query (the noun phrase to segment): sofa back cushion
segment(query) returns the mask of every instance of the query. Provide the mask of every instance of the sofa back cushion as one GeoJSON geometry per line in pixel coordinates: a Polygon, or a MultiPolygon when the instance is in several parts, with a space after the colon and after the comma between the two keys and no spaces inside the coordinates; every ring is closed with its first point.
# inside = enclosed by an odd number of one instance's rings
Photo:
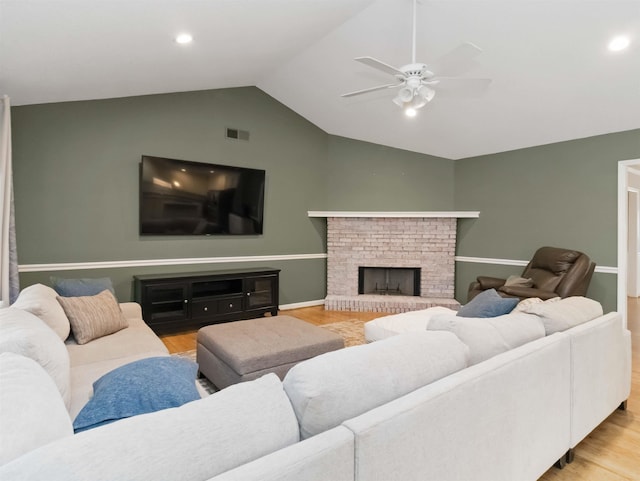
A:
{"type": "Polygon", "coordinates": [[[92,296],[98,294],[104,290],[109,290],[115,297],[115,292],[110,277],[98,278],[60,278],[52,276],[50,279],[53,285],[53,289],[61,296],[66,297],[92,296]]]}
{"type": "Polygon", "coordinates": [[[280,381],[275,374],[269,374],[257,380],[233,385],[206,398],[188,403],[180,407],[128,418],[65,438],[26,454],[0,468],[0,479],[45,479],[49,481],[124,480],[148,481],[176,480],[205,481],[218,474],[295,443],[299,440],[298,427],[294,413],[280,381]]]}
{"type": "Polygon", "coordinates": [[[470,365],[476,364],[496,355],[545,336],[545,330],[543,324],[537,316],[520,312],[491,318],[472,318],[460,317],[446,314],[434,315],[426,330],[437,331],[448,331],[453,333],[470,348],[470,365]]]}
{"type": "Polygon", "coordinates": [[[538,316],[544,326],[547,335],[562,331],[594,319],[603,315],[603,310],[602,306],[599,302],[585,297],[577,296],[561,299],[556,302],[536,304],[527,307],[522,311],[528,313],[538,316]]]}
{"type": "Polygon", "coordinates": [[[52,379],[36,361],[11,352],[0,353],[0,428],[2,432],[0,436],[0,466],[32,450],[63,437],[72,435],[73,431],[69,415],[56,386],[52,379]]]}
{"type": "Polygon", "coordinates": [[[57,295],[56,291],[49,287],[42,284],[34,284],[23,289],[12,307],[27,311],[38,317],[48,325],[63,341],[68,338],[70,331],[70,323],[63,309],[57,300],[57,295]]]}
{"type": "Polygon", "coordinates": [[[339,425],[344,421],[466,367],[468,363],[468,348],[451,333],[422,331],[395,336],[369,344],[347,348],[321,355],[298,364],[289,371],[283,383],[299,422],[301,438],[307,438],[339,425]]]}
{"type": "Polygon", "coordinates": [[[0,352],[12,352],[32,359],[39,363],[54,381],[67,408],[70,406],[70,367],[69,356],[64,344],[57,334],[40,319],[27,311],[11,307],[0,310],[0,352]]]}

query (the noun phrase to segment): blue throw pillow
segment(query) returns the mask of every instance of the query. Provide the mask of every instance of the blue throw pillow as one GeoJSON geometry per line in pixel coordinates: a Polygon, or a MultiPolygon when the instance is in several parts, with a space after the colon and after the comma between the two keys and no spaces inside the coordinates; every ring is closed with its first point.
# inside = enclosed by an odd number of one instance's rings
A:
{"type": "Polygon", "coordinates": [[[495,289],[488,289],[479,294],[468,303],[459,309],[457,316],[464,317],[484,318],[495,317],[506,314],[512,311],[519,302],[519,298],[504,298],[499,295],[495,289]]]}
{"type": "Polygon", "coordinates": [[[51,277],[50,279],[53,285],[53,289],[62,297],[72,297],[91,296],[96,295],[105,290],[109,290],[115,297],[115,293],[111,279],[107,277],[103,278],[66,279],[64,278],[51,277]]]}
{"type": "Polygon", "coordinates": [[[122,366],[104,375],[93,384],[94,394],[92,398],[83,408],[74,421],[73,425],[75,433],[113,422],[119,419],[179,406],[186,403],[200,398],[195,382],[198,367],[196,363],[183,358],[166,356],[143,359],[122,366]]]}

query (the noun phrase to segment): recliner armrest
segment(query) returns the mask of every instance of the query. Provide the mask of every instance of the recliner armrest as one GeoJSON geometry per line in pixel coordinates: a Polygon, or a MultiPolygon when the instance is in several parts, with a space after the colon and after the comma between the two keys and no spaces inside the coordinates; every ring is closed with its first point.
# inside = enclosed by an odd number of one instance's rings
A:
{"type": "Polygon", "coordinates": [[[550,299],[558,296],[558,294],[552,291],[548,291],[540,289],[534,287],[512,286],[501,286],[498,290],[503,293],[511,296],[523,298],[533,297],[537,297],[544,300],[550,299]]]}
{"type": "Polygon", "coordinates": [[[491,288],[497,289],[505,284],[506,279],[484,276],[478,276],[477,280],[482,290],[493,289],[491,288]]]}

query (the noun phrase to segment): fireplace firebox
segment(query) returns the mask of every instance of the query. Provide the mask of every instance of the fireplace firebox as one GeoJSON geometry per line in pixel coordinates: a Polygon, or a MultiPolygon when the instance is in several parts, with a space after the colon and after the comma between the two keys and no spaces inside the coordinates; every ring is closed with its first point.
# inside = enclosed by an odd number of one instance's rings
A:
{"type": "Polygon", "coordinates": [[[358,268],[358,294],[390,295],[403,296],[420,296],[420,278],[421,268],[387,267],[366,267],[362,266],[358,268]]]}

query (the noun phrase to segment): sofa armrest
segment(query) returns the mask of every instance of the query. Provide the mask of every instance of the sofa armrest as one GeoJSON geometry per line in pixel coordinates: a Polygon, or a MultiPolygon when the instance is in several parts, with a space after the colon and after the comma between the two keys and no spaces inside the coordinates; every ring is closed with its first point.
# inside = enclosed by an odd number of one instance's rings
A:
{"type": "Polygon", "coordinates": [[[120,303],[120,307],[124,316],[127,320],[132,319],[142,319],[142,312],[141,307],[138,303],[134,302],[126,302],[124,303],[120,303]]]}
{"type": "Polygon", "coordinates": [[[511,296],[523,298],[537,297],[544,300],[550,299],[558,296],[558,294],[552,291],[548,291],[540,289],[534,287],[512,286],[503,286],[498,289],[500,292],[511,296]]]}
{"type": "Polygon", "coordinates": [[[506,281],[506,279],[492,277],[484,276],[480,276],[476,278],[482,290],[492,289],[492,288],[496,289],[504,285],[506,281]]]}

